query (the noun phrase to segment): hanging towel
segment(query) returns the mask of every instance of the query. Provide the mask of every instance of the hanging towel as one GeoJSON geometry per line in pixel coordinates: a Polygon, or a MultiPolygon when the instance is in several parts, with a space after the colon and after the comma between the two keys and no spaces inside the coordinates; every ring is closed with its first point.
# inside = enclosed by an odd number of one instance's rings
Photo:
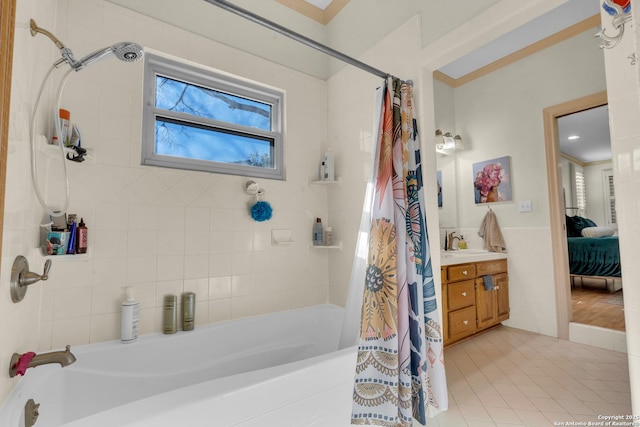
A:
{"type": "Polygon", "coordinates": [[[494,289],[494,283],[493,276],[491,275],[483,275],[483,279],[484,285],[485,290],[489,291],[494,289]]]}
{"type": "Polygon", "coordinates": [[[498,224],[497,218],[495,214],[492,210],[489,210],[483,220],[478,233],[484,240],[484,248],[492,252],[506,252],[506,247],[502,233],[498,224]]]}

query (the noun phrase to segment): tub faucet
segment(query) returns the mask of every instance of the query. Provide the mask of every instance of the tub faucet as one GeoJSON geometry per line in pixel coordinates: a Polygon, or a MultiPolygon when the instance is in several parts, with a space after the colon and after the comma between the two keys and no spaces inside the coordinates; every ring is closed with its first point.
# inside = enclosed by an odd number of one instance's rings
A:
{"type": "Polygon", "coordinates": [[[456,239],[460,242],[461,238],[456,232],[453,232],[449,234],[448,239],[448,246],[447,250],[453,250],[453,245],[454,239],[456,239]]]}
{"type": "Polygon", "coordinates": [[[24,375],[24,374],[28,368],[33,368],[42,365],[54,363],[58,363],[63,367],[71,364],[75,362],[76,358],[70,350],[70,346],[67,344],[65,351],[56,351],[35,355],[37,354],[31,352],[23,354],[14,353],[11,359],[9,373],[10,377],[14,377],[17,375],[24,375]]]}

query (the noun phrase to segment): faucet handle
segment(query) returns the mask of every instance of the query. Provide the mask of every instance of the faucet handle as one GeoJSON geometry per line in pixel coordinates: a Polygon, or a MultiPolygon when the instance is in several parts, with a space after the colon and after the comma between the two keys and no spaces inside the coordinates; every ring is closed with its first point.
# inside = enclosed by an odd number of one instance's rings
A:
{"type": "Polygon", "coordinates": [[[47,259],[44,265],[43,275],[40,275],[30,271],[27,259],[23,255],[18,255],[14,261],[11,272],[10,286],[12,301],[15,303],[20,302],[26,294],[27,286],[35,283],[41,280],[47,280],[52,264],[51,260],[47,259]]]}
{"type": "Polygon", "coordinates": [[[44,270],[42,275],[39,280],[47,280],[48,278],[48,274],[50,270],[52,265],[52,261],[49,259],[47,259],[44,265],[44,270]]]}

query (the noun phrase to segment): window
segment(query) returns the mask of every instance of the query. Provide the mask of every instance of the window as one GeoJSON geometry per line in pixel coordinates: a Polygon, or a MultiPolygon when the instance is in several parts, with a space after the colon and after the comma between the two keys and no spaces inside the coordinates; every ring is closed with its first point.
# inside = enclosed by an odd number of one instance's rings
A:
{"type": "Polygon", "coordinates": [[[587,207],[586,192],[586,185],[583,167],[570,161],[569,165],[570,177],[571,175],[572,208],[576,209],[575,215],[585,216],[587,207]]]}
{"type": "Polygon", "coordinates": [[[142,164],[149,165],[275,179],[284,179],[282,123],[283,93],[274,89],[158,56],[151,54],[145,54],[145,67],[142,157],[142,164]]]}
{"type": "Polygon", "coordinates": [[[617,228],[617,223],[616,206],[615,197],[614,178],[612,169],[608,169],[603,171],[604,186],[604,201],[605,213],[606,225],[613,228],[617,228]]]}
{"type": "Polygon", "coordinates": [[[585,215],[587,207],[586,194],[586,187],[585,178],[584,174],[582,170],[576,170],[575,172],[576,200],[577,201],[576,206],[581,215],[585,215]]]}

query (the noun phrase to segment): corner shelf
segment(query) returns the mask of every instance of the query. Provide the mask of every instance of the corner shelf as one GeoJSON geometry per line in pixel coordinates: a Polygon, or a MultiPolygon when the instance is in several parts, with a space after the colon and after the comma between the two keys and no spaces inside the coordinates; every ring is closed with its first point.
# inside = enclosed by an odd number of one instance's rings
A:
{"type": "Polygon", "coordinates": [[[63,261],[89,261],[90,257],[88,252],[83,254],[76,254],[54,255],[49,255],[43,247],[40,247],[40,254],[43,258],[47,259],[63,261]]]}
{"type": "Polygon", "coordinates": [[[340,177],[336,177],[336,179],[331,181],[327,180],[317,180],[309,179],[309,186],[312,187],[329,187],[337,185],[339,186],[343,183],[340,177]]]}
{"type": "Polygon", "coordinates": [[[337,249],[341,251],[342,249],[342,242],[337,242],[337,244],[331,245],[316,245],[310,244],[310,247],[316,249],[337,249]]]}
{"type": "MultiPolygon", "coordinates": [[[[44,156],[50,159],[60,159],[60,149],[59,145],[55,144],[49,144],[45,141],[40,143],[38,150],[44,154],[44,156]]],[[[90,164],[95,164],[95,158],[92,153],[88,151],[84,156],[85,162],[83,163],[90,164]]],[[[76,151],[69,147],[64,147],[65,157],[66,161],[66,154],[70,154],[72,157],[77,154],[76,151]]],[[[74,163],[79,163],[77,162],[71,162],[74,163]]]]}

